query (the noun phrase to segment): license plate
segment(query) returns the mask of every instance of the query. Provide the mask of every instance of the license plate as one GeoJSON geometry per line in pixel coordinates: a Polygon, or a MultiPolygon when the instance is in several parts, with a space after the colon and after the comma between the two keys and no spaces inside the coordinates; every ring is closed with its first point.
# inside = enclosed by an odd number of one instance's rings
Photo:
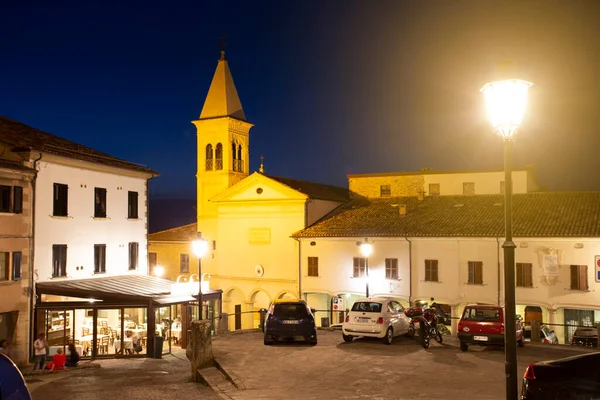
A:
{"type": "Polygon", "coordinates": [[[300,322],[296,320],[283,320],[282,322],[285,324],[297,324],[300,322]]]}
{"type": "Polygon", "coordinates": [[[474,336],[474,340],[481,341],[488,341],[488,337],[484,336],[474,336]]]}
{"type": "Polygon", "coordinates": [[[368,323],[370,322],[370,318],[360,317],[358,318],[358,322],[363,323],[368,323]]]}

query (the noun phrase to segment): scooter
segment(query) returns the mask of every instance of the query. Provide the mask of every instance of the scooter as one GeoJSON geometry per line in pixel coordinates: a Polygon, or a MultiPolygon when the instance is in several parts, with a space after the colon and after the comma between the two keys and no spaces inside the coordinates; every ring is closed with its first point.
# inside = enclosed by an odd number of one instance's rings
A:
{"type": "Polygon", "coordinates": [[[425,349],[429,348],[430,344],[430,339],[433,338],[436,342],[440,343],[444,342],[442,336],[437,327],[438,320],[437,315],[436,309],[433,307],[429,307],[424,310],[422,315],[418,317],[420,321],[419,332],[420,340],[421,344],[425,349]]]}

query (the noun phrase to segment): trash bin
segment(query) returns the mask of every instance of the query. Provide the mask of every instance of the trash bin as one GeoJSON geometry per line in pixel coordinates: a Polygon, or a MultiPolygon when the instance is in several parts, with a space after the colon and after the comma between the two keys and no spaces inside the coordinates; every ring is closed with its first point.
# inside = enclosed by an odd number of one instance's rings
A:
{"type": "Polygon", "coordinates": [[[155,336],[154,341],[154,347],[153,358],[157,358],[158,359],[162,358],[164,339],[162,336],[155,336]]]}
{"type": "Polygon", "coordinates": [[[265,329],[265,322],[267,311],[266,309],[262,308],[260,310],[260,328],[263,333],[265,329]]]}

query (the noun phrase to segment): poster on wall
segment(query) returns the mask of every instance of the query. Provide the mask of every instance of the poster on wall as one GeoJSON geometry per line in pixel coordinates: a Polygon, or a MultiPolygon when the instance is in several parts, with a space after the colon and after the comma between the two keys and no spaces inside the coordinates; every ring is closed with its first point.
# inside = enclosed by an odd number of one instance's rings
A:
{"type": "Polygon", "coordinates": [[[600,256],[595,256],[595,278],[596,282],[600,282],[600,256]]]}
{"type": "Polygon", "coordinates": [[[544,254],[543,257],[543,272],[545,276],[557,276],[559,275],[558,264],[558,255],[556,254],[544,254]]]}

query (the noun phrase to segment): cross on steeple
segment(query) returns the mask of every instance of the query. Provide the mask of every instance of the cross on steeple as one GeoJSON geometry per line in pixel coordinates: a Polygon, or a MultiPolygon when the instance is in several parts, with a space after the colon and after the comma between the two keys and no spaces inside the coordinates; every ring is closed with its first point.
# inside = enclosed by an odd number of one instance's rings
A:
{"type": "Polygon", "coordinates": [[[262,154],[259,158],[260,160],[260,164],[259,171],[260,173],[264,173],[264,160],[265,158],[262,154]]]}
{"type": "Polygon", "coordinates": [[[226,41],[228,37],[229,36],[223,35],[219,38],[219,45],[221,53],[221,59],[223,60],[225,59],[225,55],[226,41]]]}

